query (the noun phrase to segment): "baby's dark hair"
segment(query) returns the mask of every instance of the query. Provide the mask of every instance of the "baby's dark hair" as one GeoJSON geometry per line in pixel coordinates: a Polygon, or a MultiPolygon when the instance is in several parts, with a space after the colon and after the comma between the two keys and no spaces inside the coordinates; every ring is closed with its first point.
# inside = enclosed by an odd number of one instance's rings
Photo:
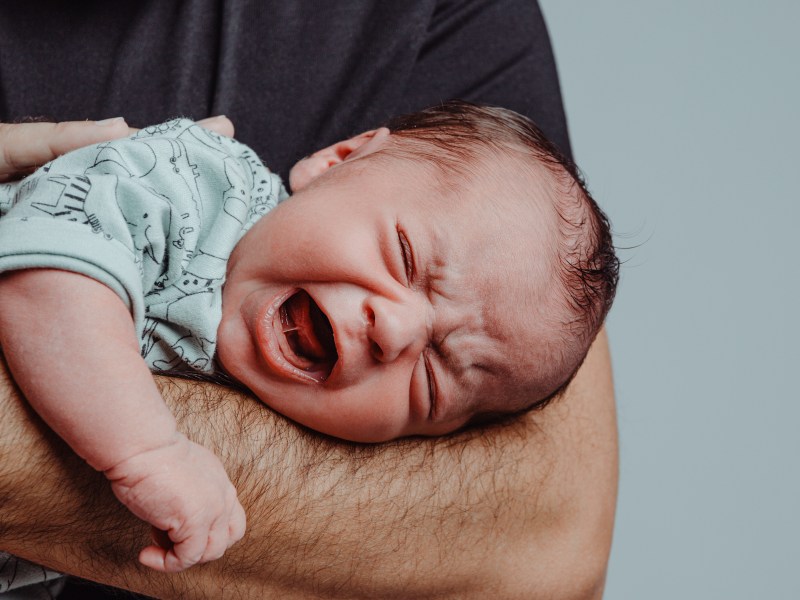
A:
{"type": "MultiPolygon", "coordinates": [[[[558,277],[563,290],[561,301],[570,317],[558,325],[568,354],[568,372],[551,393],[524,409],[541,408],[565,389],[583,361],[613,302],[618,281],[620,263],[615,253],[609,221],[590,194],[576,165],[555,146],[531,120],[511,110],[456,100],[451,100],[416,113],[393,118],[387,125],[397,143],[381,153],[429,163],[451,180],[468,174],[476,160],[486,162],[500,156],[512,156],[530,164],[531,160],[545,167],[559,193],[554,195],[555,209],[559,220],[558,277]]],[[[477,415],[477,420],[485,421],[488,415],[477,415]]]]}

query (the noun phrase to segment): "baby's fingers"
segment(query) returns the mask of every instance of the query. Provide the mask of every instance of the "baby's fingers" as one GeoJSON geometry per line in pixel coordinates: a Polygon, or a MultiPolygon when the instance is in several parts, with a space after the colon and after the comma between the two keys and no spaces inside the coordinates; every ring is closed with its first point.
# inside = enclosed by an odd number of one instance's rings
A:
{"type": "Polygon", "coordinates": [[[150,545],[141,550],[138,557],[139,562],[146,567],[162,572],[168,572],[165,565],[166,556],[168,551],[156,545],[150,545]]]}
{"type": "MultiPolygon", "coordinates": [[[[161,545],[154,544],[146,547],[139,553],[139,562],[145,566],[161,572],[172,573],[179,572],[190,567],[199,562],[207,545],[208,539],[207,532],[199,535],[192,535],[181,541],[173,544],[166,548],[161,545]]],[[[164,536],[163,532],[155,532],[154,537],[160,539],[164,536]]]]}
{"type": "Polygon", "coordinates": [[[142,565],[161,572],[170,573],[176,573],[185,570],[200,561],[188,561],[179,557],[173,550],[166,550],[158,546],[148,546],[141,551],[139,555],[139,560],[142,565]]]}
{"type": "Polygon", "coordinates": [[[167,551],[164,562],[165,572],[178,572],[188,568],[200,562],[205,562],[203,558],[210,540],[209,532],[207,530],[202,534],[193,535],[179,542],[175,543],[171,549],[167,551]]]}
{"type": "Polygon", "coordinates": [[[229,531],[230,546],[239,541],[244,535],[246,528],[246,517],[244,509],[237,500],[230,520],[229,531]]]}
{"type": "Polygon", "coordinates": [[[246,517],[243,509],[237,500],[230,516],[226,515],[217,519],[214,523],[206,536],[200,535],[192,536],[173,545],[166,532],[153,528],[155,544],[146,547],[139,553],[139,562],[145,566],[161,572],[172,573],[181,571],[199,563],[209,562],[220,558],[226,550],[242,538],[246,527],[246,517]]]}
{"type": "Polygon", "coordinates": [[[229,546],[229,531],[227,518],[220,518],[213,524],[208,536],[207,545],[199,561],[202,563],[213,561],[219,559],[225,552],[229,546]]]}
{"type": "Polygon", "coordinates": [[[235,505],[230,512],[220,516],[213,524],[209,533],[208,544],[200,562],[207,562],[216,560],[222,556],[226,550],[241,539],[244,533],[246,521],[244,511],[238,501],[234,499],[235,505]]]}

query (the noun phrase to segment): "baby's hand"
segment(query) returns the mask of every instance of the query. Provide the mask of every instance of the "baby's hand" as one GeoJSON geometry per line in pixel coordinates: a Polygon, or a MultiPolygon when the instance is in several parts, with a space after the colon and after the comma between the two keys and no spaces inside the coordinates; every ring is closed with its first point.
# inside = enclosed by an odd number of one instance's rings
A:
{"type": "Polygon", "coordinates": [[[197,563],[215,560],[244,535],[246,517],[235,490],[218,458],[210,451],[179,434],[173,444],[142,453],[126,460],[105,472],[118,499],[138,517],[153,525],[155,529],[165,531],[173,545],[169,550],[154,544],[146,547],[139,553],[139,561],[144,565],[162,572],[178,572],[197,563]]]}

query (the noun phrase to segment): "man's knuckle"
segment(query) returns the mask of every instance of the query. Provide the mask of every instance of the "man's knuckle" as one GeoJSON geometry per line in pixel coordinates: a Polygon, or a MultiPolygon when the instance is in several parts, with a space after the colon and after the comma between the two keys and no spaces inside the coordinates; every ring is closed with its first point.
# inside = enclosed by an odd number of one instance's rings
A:
{"type": "Polygon", "coordinates": [[[69,122],[55,122],[57,123],[51,124],[53,133],[58,134],[66,133],[72,128],[72,124],[69,122]]]}
{"type": "Polygon", "coordinates": [[[0,169],[4,170],[15,171],[20,168],[11,144],[5,143],[0,137],[0,169]]]}

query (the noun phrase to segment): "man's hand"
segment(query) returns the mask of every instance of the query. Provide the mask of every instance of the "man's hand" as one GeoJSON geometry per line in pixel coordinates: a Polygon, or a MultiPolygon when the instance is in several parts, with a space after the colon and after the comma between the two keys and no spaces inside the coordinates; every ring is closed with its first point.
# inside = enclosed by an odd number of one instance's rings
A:
{"type": "Polygon", "coordinates": [[[119,117],[100,121],[79,121],[55,123],[32,123],[10,124],[0,123],[0,182],[26,175],[58,156],[77,148],[99,142],[120,138],[129,134],[128,126],[123,118],[119,117]]]}
{"type": "MultiPolygon", "coordinates": [[[[202,127],[219,134],[229,137],[234,137],[234,127],[232,122],[222,114],[217,116],[209,117],[195,122],[202,127]]],[[[139,128],[130,128],[129,130],[130,134],[137,132],[139,128]]]]}
{"type": "MultiPolygon", "coordinates": [[[[60,155],[83,146],[124,137],[135,132],[122,117],[98,121],[78,121],[54,123],[24,123],[16,124],[0,123],[0,182],[16,179],[29,174],[39,167],[60,155]]],[[[197,121],[200,125],[222,135],[233,137],[234,127],[230,120],[223,116],[218,116],[197,121]]]]}

